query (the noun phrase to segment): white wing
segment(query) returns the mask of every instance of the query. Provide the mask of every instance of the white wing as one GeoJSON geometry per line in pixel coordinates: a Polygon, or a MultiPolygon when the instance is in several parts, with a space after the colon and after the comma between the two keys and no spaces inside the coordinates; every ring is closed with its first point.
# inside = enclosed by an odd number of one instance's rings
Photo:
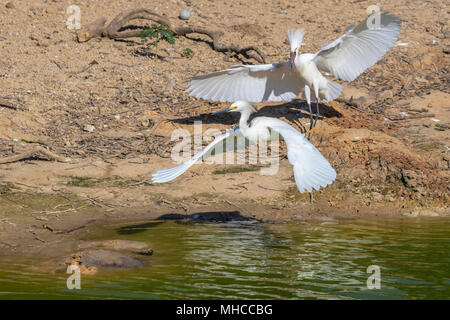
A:
{"type": "Polygon", "coordinates": [[[305,84],[301,78],[291,68],[290,63],[279,63],[260,65],[247,65],[233,66],[228,69],[188,79],[188,87],[185,91],[198,98],[224,102],[234,102],[238,100],[242,100],[250,102],[275,101],[289,101],[295,99],[305,84]]]}
{"type": "Polygon", "coordinates": [[[380,13],[380,28],[368,28],[369,21],[366,19],[356,26],[350,26],[342,36],[330,44],[324,46],[321,50],[317,52],[314,61],[319,69],[324,72],[333,75],[338,78],[345,81],[352,81],[368,68],[381,59],[394,44],[400,31],[400,21],[396,16],[386,13],[380,13]]]}
{"type": "Polygon", "coordinates": [[[314,189],[317,190],[330,184],[336,179],[336,172],[329,163],[317,149],[306,139],[304,134],[300,133],[287,123],[277,119],[273,119],[272,124],[268,124],[272,130],[276,131],[282,136],[286,143],[288,151],[288,160],[293,166],[295,181],[299,191],[302,193],[306,191],[310,192],[314,189]]]}
{"type": "MultiPolygon", "coordinates": [[[[207,146],[200,152],[195,155],[189,160],[182,164],[172,168],[168,169],[164,169],[159,171],[152,175],[152,183],[162,183],[170,181],[176,178],[182,174],[192,166],[196,162],[203,157],[205,159],[211,155],[213,151],[217,151],[216,147],[220,142],[224,143],[228,139],[233,138],[241,134],[238,127],[234,129],[230,130],[223,134],[217,137],[207,146]]],[[[227,151],[226,148],[219,151],[227,151]]]]}

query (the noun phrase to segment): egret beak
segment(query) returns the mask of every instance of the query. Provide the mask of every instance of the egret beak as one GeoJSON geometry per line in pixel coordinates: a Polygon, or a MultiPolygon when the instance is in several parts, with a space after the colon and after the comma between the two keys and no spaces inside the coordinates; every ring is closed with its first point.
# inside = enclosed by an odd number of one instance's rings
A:
{"type": "Polygon", "coordinates": [[[291,68],[293,67],[296,55],[296,52],[295,51],[290,53],[290,58],[291,68]]]}
{"type": "Polygon", "coordinates": [[[232,110],[231,108],[226,108],[226,109],[213,113],[212,114],[212,115],[216,115],[221,113],[228,112],[232,110]]]}

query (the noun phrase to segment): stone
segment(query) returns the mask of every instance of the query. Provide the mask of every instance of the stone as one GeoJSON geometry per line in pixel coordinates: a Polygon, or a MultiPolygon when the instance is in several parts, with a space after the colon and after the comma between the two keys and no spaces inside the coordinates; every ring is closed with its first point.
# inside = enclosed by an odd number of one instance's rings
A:
{"type": "Polygon", "coordinates": [[[181,10],[179,14],[179,18],[183,20],[188,20],[190,17],[190,11],[186,10],[181,10]]]}
{"type": "Polygon", "coordinates": [[[95,129],[96,128],[92,125],[84,125],[83,130],[87,132],[92,133],[95,129]]]}
{"type": "Polygon", "coordinates": [[[75,255],[75,260],[78,264],[86,267],[87,268],[94,267],[99,268],[103,267],[122,268],[127,268],[143,266],[143,263],[139,260],[128,255],[119,252],[107,250],[99,249],[97,250],[91,250],[85,251],[75,255]]]}
{"type": "Polygon", "coordinates": [[[137,241],[127,240],[106,240],[104,241],[91,241],[83,243],[78,246],[79,249],[85,249],[99,247],[104,247],[117,250],[145,250],[150,248],[146,243],[137,241]]]}

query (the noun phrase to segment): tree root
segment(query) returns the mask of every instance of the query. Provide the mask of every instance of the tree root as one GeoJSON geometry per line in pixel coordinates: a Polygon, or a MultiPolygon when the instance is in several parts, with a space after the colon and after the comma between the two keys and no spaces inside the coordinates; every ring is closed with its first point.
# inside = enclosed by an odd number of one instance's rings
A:
{"type": "Polygon", "coordinates": [[[4,164],[16,162],[34,158],[51,160],[59,162],[69,162],[70,160],[55,154],[41,146],[37,146],[32,150],[30,150],[18,155],[6,157],[0,159],[0,164],[4,164]]]}
{"type": "Polygon", "coordinates": [[[177,36],[185,36],[195,33],[205,35],[212,39],[212,46],[213,50],[224,53],[228,52],[242,55],[249,58],[253,58],[260,63],[265,63],[265,55],[257,47],[253,46],[240,47],[236,45],[225,45],[219,42],[224,33],[220,31],[209,30],[201,27],[183,26],[173,27],[168,17],[163,15],[158,14],[154,11],[142,8],[123,12],[118,15],[106,26],[106,19],[103,17],[77,31],[78,42],[86,42],[93,38],[104,37],[112,39],[122,39],[141,36],[143,33],[143,29],[125,30],[125,25],[131,21],[137,19],[149,20],[164,25],[177,36]]]}

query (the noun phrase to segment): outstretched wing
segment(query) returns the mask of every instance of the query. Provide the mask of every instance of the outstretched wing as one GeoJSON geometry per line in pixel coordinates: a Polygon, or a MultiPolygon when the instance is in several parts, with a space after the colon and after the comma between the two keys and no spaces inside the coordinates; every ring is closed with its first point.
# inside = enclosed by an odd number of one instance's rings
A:
{"type": "Polygon", "coordinates": [[[344,81],[352,81],[368,68],[380,60],[394,44],[400,31],[400,20],[396,16],[386,13],[380,13],[380,27],[369,28],[368,18],[364,20],[357,26],[350,26],[342,36],[333,42],[325,46],[317,52],[314,60],[319,70],[332,75],[344,81]]]}
{"type": "Polygon", "coordinates": [[[306,139],[304,134],[300,133],[288,124],[278,119],[273,120],[279,120],[268,126],[273,130],[276,131],[282,136],[286,143],[288,151],[288,160],[293,166],[295,181],[299,191],[302,193],[306,191],[310,192],[314,189],[317,190],[330,184],[336,179],[336,172],[329,163],[317,149],[306,139]]]}
{"type": "MultiPolygon", "coordinates": [[[[176,178],[182,174],[186,171],[201,158],[207,159],[213,153],[217,154],[217,147],[221,142],[226,144],[226,140],[230,139],[234,139],[236,136],[241,135],[239,128],[235,128],[217,137],[207,146],[200,152],[195,155],[189,160],[182,164],[172,168],[166,169],[161,170],[152,175],[152,183],[162,183],[170,181],[176,178]]],[[[220,152],[227,151],[227,146],[223,147],[222,145],[220,152]]]]}
{"type": "Polygon", "coordinates": [[[234,102],[238,100],[242,100],[250,102],[275,101],[289,101],[295,99],[305,84],[298,74],[291,69],[290,63],[279,63],[259,65],[247,65],[233,66],[225,70],[215,72],[207,75],[197,76],[187,80],[188,84],[187,92],[194,97],[224,102],[234,102]]]}

